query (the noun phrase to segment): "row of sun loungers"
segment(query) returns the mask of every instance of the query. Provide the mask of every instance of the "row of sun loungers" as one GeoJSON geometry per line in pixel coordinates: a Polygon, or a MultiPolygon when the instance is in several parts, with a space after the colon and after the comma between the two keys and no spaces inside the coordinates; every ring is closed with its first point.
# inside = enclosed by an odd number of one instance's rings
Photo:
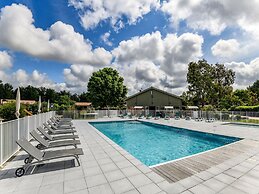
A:
{"type": "MultiPolygon", "coordinates": [[[[169,120],[173,118],[168,115],[163,116],[165,117],[156,116],[154,117],[150,115],[145,116],[143,115],[138,115],[140,116],[135,116],[135,118],[140,119],[151,119],[158,120],[160,119],[169,120]]],[[[213,118],[200,118],[202,117],[194,118],[194,119],[189,116],[184,117],[185,120],[192,120],[192,119],[198,122],[202,121],[209,122],[213,122],[216,120],[213,118]]],[[[120,115],[119,117],[128,119],[126,118],[130,119],[134,117],[132,115],[128,116],[130,114],[126,114],[122,116],[120,115]]],[[[174,116],[176,117],[172,117],[176,120],[180,120],[182,118],[179,116],[174,116]]]]}
{"type": "Polygon", "coordinates": [[[17,140],[17,144],[28,154],[24,161],[24,165],[15,171],[15,175],[19,177],[23,176],[30,167],[35,165],[42,164],[47,161],[63,158],[74,157],[80,167],[79,155],[83,155],[83,150],[77,147],[80,143],[78,135],[75,135],[76,131],[74,127],[71,119],[67,118],[63,118],[53,117],[48,122],[44,123],[42,127],[38,127],[37,129],[30,132],[31,136],[39,143],[35,146],[30,142],[24,138],[17,140]],[[58,148],[59,146],[60,150],[50,151],[47,149],[51,148],[58,148]],[[71,146],[74,148],[67,149],[67,146],[71,146]]]}

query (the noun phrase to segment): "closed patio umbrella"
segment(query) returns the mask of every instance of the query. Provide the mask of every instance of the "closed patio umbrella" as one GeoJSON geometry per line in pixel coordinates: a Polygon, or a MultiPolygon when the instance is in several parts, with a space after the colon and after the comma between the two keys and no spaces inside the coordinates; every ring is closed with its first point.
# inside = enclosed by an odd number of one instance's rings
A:
{"type": "Polygon", "coordinates": [[[20,112],[20,90],[18,86],[16,97],[16,110],[15,114],[18,119],[20,115],[20,114],[19,110],[20,112]]]}
{"type": "Polygon", "coordinates": [[[50,107],[50,101],[48,99],[47,106],[47,111],[49,111],[50,107]]]}
{"type": "Polygon", "coordinates": [[[38,107],[38,113],[41,113],[41,96],[39,96],[38,107]]]}

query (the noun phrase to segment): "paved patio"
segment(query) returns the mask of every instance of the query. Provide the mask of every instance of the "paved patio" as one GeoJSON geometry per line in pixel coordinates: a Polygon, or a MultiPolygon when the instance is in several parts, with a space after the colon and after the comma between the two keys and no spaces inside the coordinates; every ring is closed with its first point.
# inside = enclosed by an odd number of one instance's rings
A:
{"type": "Polygon", "coordinates": [[[11,193],[49,193],[47,194],[56,193],[92,193],[96,194],[101,193],[107,194],[112,193],[145,193],[149,194],[156,193],[182,193],[186,194],[191,193],[207,194],[212,193],[259,193],[259,128],[247,128],[239,126],[235,126],[221,125],[221,123],[210,123],[180,120],[159,121],[149,120],[149,122],[157,122],[169,125],[220,134],[245,138],[253,143],[250,149],[239,155],[231,158],[206,170],[174,183],[170,183],[162,177],[154,172],[101,133],[88,124],[87,120],[78,120],[73,121],[78,133],[84,153],[80,158],[81,166],[76,168],[73,159],[59,160],[55,161],[36,168],[32,174],[28,174],[18,178],[14,177],[14,172],[18,166],[22,165],[26,154],[22,151],[0,171],[0,194],[11,193]]]}

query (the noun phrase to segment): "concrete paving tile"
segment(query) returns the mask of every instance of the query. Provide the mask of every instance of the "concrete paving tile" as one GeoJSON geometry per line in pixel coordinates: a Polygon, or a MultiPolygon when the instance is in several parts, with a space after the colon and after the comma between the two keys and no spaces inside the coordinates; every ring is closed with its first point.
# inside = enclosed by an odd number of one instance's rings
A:
{"type": "Polygon", "coordinates": [[[100,165],[112,163],[114,162],[109,158],[103,158],[105,159],[101,159],[97,160],[98,164],[100,165]]]}
{"type": "Polygon", "coordinates": [[[45,193],[52,194],[62,194],[64,193],[63,188],[63,183],[54,183],[56,184],[51,184],[40,187],[38,194],[47,194],[45,193]]]}
{"type": "Polygon", "coordinates": [[[189,189],[189,191],[190,191],[195,194],[213,194],[217,193],[208,187],[202,184],[199,184],[189,189]]]}
{"type": "Polygon", "coordinates": [[[123,161],[116,162],[116,164],[120,169],[128,167],[133,166],[133,164],[127,160],[121,160],[123,161]]]}
{"type": "Polygon", "coordinates": [[[244,173],[238,170],[234,169],[233,170],[232,168],[228,170],[223,172],[223,173],[233,177],[236,178],[237,178],[241,177],[244,173]]]}
{"type": "Polygon", "coordinates": [[[110,164],[105,164],[100,166],[102,170],[104,173],[107,172],[111,171],[118,170],[118,167],[113,163],[108,163],[110,164]]]}
{"type": "Polygon", "coordinates": [[[76,191],[82,190],[87,188],[85,180],[82,178],[74,180],[69,180],[64,182],[64,193],[68,193],[76,191]]]}
{"type": "Polygon", "coordinates": [[[162,191],[156,184],[152,183],[151,184],[145,185],[137,188],[138,191],[142,194],[156,194],[162,191]]]}
{"type": "Polygon", "coordinates": [[[114,171],[110,171],[106,173],[104,173],[105,176],[109,182],[110,182],[121,179],[125,178],[125,176],[120,170],[116,170],[114,171]]]}
{"type": "Polygon", "coordinates": [[[167,193],[170,194],[177,194],[182,192],[186,190],[186,188],[180,184],[176,182],[177,183],[171,183],[167,184],[163,183],[162,184],[158,184],[159,187],[167,193]]]}
{"type": "Polygon", "coordinates": [[[125,157],[120,154],[120,155],[110,158],[115,162],[118,162],[126,160],[125,159],[125,157]]]}
{"type": "Polygon", "coordinates": [[[214,178],[213,178],[211,179],[210,179],[202,183],[204,185],[212,189],[213,191],[218,192],[227,186],[228,185],[214,178]]]}
{"type": "Polygon", "coordinates": [[[121,169],[122,171],[127,177],[139,174],[142,172],[140,171],[135,167],[133,166],[131,167],[129,167],[121,169]]]}
{"type": "Polygon", "coordinates": [[[82,189],[84,190],[73,191],[75,192],[71,192],[68,194],[88,194],[88,192],[89,194],[88,189],[82,189]]]}
{"type": "Polygon", "coordinates": [[[135,189],[128,191],[122,194],[139,194],[139,192],[135,189]]]}
{"type": "Polygon", "coordinates": [[[102,184],[104,185],[100,185],[93,187],[89,188],[89,194],[113,194],[113,192],[109,184],[102,184]]]}
{"type": "Polygon", "coordinates": [[[223,190],[218,193],[220,194],[247,194],[249,193],[240,190],[231,186],[229,186],[223,189],[223,190]]]}
{"type": "MultiPolygon", "coordinates": [[[[1,192],[8,192],[19,191],[19,189],[15,190],[17,189],[16,188],[20,183],[23,180],[19,178],[14,178],[16,179],[4,179],[0,180],[0,188],[1,192]]],[[[40,186],[39,184],[38,187],[40,186]]]]}
{"type": "Polygon", "coordinates": [[[230,184],[234,182],[234,181],[237,179],[233,177],[223,173],[220,174],[214,177],[216,179],[226,184],[230,184]]]}
{"type": "Polygon", "coordinates": [[[154,172],[150,171],[152,172],[146,173],[146,176],[152,180],[153,182],[158,183],[164,181],[165,179],[159,175],[154,172]]]}
{"type": "Polygon", "coordinates": [[[223,172],[225,170],[215,167],[212,167],[206,171],[212,174],[217,175],[223,172]]]}
{"type": "Polygon", "coordinates": [[[149,167],[143,164],[139,165],[136,167],[142,172],[146,174],[146,173],[153,172],[149,167]]]}
{"type": "Polygon", "coordinates": [[[152,183],[152,182],[148,177],[143,174],[137,174],[139,175],[135,175],[131,177],[128,177],[128,178],[132,184],[136,187],[138,187],[152,183]]]}
{"type": "Polygon", "coordinates": [[[141,165],[143,165],[143,163],[136,159],[134,159],[130,160],[131,163],[136,166],[141,165]]]}
{"type": "Polygon", "coordinates": [[[250,174],[246,174],[239,178],[239,181],[246,182],[250,184],[256,186],[254,187],[258,187],[258,192],[259,190],[259,178],[256,176],[254,176],[250,174]]]}
{"type": "Polygon", "coordinates": [[[112,189],[116,194],[119,193],[123,193],[134,189],[134,187],[130,182],[128,179],[124,178],[125,179],[121,179],[110,183],[112,189]]]}
{"type": "Polygon", "coordinates": [[[216,175],[210,173],[207,171],[203,171],[203,172],[195,174],[195,176],[196,176],[201,179],[203,180],[207,180],[213,177],[214,176],[216,175]]]}
{"type": "Polygon", "coordinates": [[[85,168],[84,171],[85,176],[92,176],[96,175],[101,174],[103,173],[100,167],[98,166],[93,166],[95,167],[85,168]]]}
{"type": "Polygon", "coordinates": [[[193,193],[187,190],[187,191],[182,192],[181,194],[193,194],[193,193]]]}
{"type": "Polygon", "coordinates": [[[40,176],[30,175],[31,176],[23,177],[23,179],[15,190],[17,191],[21,189],[29,188],[38,187],[41,185],[43,179],[43,175],[40,176]]]}
{"type": "Polygon", "coordinates": [[[255,186],[246,182],[242,181],[238,179],[238,180],[232,183],[231,186],[236,188],[244,192],[246,192],[250,194],[256,193],[257,194],[258,194],[259,188],[258,190],[258,186],[259,185],[255,186]]]}
{"type": "MultiPolygon", "coordinates": [[[[35,188],[23,189],[18,190],[20,191],[12,192],[12,194],[34,194],[38,193],[40,187],[35,187],[37,188],[33,187],[35,188]]],[[[1,189],[1,194],[5,194],[6,193],[2,190],[1,189]]]]}
{"type": "Polygon", "coordinates": [[[72,171],[66,171],[65,169],[64,178],[65,181],[68,180],[83,178],[84,177],[84,173],[83,173],[82,169],[78,168],[80,169],[75,169],[72,171]]]}
{"type": "Polygon", "coordinates": [[[156,194],[168,194],[166,192],[162,191],[158,193],[156,194]]]}
{"type": "Polygon", "coordinates": [[[42,184],[40,185],[44,185],[42,186],[50,184],[59,183],[64,181],[64,173],[60,173],[58,174],[48,175],[43,177],[42,184]]]}
{"type": "Polygon", "coordinates": [[[240,163],[240,165],[238,165],[232,168],[233,170],[237,170],[243,173],[247,173],[250,169],[251,168],[248,168],[244,166],[243,167],[240,163]]]}
{"type": "Polygon", "coordinates": [[[91,187],[107,183],[107,181],[104,175],[102,174],[98,174],[100,175],[97,175],[86,177],[85,178],[88,188],[91,187]]]}
{"type": "Polygon", "coordinates": [[[193,176],[179,181],[177,182],[179,183],[184,186],[184,187],[188,189],[189,188],[194,187],[196,185],[201,184],[199,183],[203,182],[203,180],[197,177],[193,176]]]}

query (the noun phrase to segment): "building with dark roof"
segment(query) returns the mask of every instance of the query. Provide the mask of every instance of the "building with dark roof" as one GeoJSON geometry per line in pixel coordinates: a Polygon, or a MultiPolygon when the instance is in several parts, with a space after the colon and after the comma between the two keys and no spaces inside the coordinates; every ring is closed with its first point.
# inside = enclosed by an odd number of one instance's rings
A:
{"type": "Polygon", "coordinates": [[[171,109],[182,109],[182,98],[176,95],[167,92],[156,88],[154,87],[150,87],[131,96],[126,99],[127,107],[130,109],[135,109],[133,108],[140,109],[140,108],[152,110],[171,109]]]}

